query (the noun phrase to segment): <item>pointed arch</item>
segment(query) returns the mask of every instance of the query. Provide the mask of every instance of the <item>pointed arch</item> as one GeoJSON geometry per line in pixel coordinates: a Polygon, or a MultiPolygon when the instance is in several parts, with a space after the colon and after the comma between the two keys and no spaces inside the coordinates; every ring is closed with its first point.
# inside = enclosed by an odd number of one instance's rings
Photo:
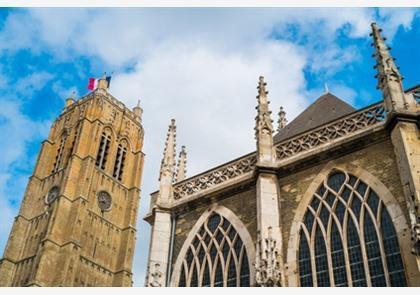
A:
{"type": "Polygon", "coordinates": [[[317,271],[316,254],[313,250],[314,231],[321,223],[320,230],[327,221],[327,234],[326,238],[329,267],[329,275],[332,285],[341,286],[391,285],[404,284],[404,280],[410,278],[409,271],[414,269],[406,250],[409,246],[409,239],[405,233],[408,229],[406,219],[397,201],[383,183],[362,168],[349,163],[341,164],[331,161],[322,170],[311,183],[301,200],[292,223],[288,244],[287,254],[289,286],[310,285],[317,285],[317,271]],[[390,250],[390,243],[386,241],[385,235],[393,238],[395,244],[390,250]],[[299,251],[308,252],[314,257],[309,260],[299,251]],[[393,273],[387,269],[389,264],[394,268],[393,273]],[[326,214],[323,218],[321,213],[324,206],[326,214]],[[299,270],[302,266],[304,271],[299,276],[299,270]],[[381,213],[389,216],[383,219],[381,213]],[[313,231],[308,231],[306,227],[310,227],[313,231]],[[376,237],[370,234],[374,231],[376,237]],[[366,235],[364,231],[371,231],[366,235]],[[310,246],[308,250],[305,243],[310,246]],[[343,267],[343,258],[345,262],[343,267]]]}
{"type": "Polygon", "coordinates": [[[232,211],[223,206],[217,205],[213,205],[204,212],[197,221],[188,235],[180,251],[173,267],[173,271],[171,279],[171,286],[182,286],[205,285],[210,282],[210,286],[238,286],[252,286],[254,282],[255,271],[253,265],[255,258],[255,251],[252,239],[244,224],[232,211]],[[197,282],[193,282],[191,276],[193,269],[197,272],[197,282]]]}

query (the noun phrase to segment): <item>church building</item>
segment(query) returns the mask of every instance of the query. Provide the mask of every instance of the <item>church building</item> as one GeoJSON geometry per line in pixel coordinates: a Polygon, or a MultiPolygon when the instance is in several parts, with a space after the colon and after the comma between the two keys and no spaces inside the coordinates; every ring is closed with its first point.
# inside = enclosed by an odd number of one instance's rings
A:
{"type": "Polygon", "coordinates": [[[420,286],[420,86],[404,90],[401,75],[377,25],[371,24],[378,83],[383,97],[378,102],[364,108],[357,110],[330,93],[326,92],[288,125],[284,110],[280,110],[277,131],[273,127],[266,83],[261,76],[258,82],[257,113],[255,121],[256,151],[199,174],[186,178],[186,150],[182,148],[176,165],[176,130],[175,119],[170,124],[161,165],[159,190],[151,194],[150,210],[145,218],[152,226],[146,281],[146,286],[364,286],[420,286]]]}

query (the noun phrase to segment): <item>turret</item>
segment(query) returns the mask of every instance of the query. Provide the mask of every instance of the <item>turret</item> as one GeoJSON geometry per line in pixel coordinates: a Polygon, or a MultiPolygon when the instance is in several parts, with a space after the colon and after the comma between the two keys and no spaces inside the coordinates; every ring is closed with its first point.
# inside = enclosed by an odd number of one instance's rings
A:
{"type": "Polygon", "coordinates": [[[143,110],[140,106],[140,100],[138,100],[138,102],[136,106],[136,107],[133,108],[133,112],[136,116],[140,122],[141,122],[143,110]]]}

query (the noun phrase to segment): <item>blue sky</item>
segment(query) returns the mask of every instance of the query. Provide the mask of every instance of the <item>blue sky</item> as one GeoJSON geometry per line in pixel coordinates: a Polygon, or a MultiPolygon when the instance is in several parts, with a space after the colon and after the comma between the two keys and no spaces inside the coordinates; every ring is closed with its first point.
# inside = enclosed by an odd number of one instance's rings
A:
{"type": "Polygon", "coordinates": [[[26,184],[34,166],[41,141],[46,138],[50,125],[61,111],[65,100],[74,90],[79,98],[87,93],[86,85],[89,77],[101,76],[103,72],[114,72],[110,92],[132,108],[140,97],[144,109],[145,147],[146,158],[134,269],[136,285],[143,285],[149,235],[149,227],[142,219],[148,208],[149,193],[157,188],[158,171],[168,124],[173,116],[177,120],[178,152],[181,145],[187,145],[189,176],[253,150],[255,146],[253,131],[258,75],[266,76],[274,121],[280,105],[285,107],[289,121],[322,94],[326,82],[332,93],[358,108],[380,100],[380,93],[376,88],[374,61],[371,56],[370,22],[376,20],[382,28],[403,75],[406,89],[420,83],[419,69],[420,57],[420,9],[370,9],[364,8],[338,9],[322,8],[318,9],[174,8],[114,9],[0,9],[0,155],[0,253],[4,249],[14,216],[17,214],[26,184]]]}

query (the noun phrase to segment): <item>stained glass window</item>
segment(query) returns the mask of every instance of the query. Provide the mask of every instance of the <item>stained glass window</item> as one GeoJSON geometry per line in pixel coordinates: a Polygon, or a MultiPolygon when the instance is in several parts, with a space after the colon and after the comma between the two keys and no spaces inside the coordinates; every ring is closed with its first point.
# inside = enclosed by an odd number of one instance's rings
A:
{"type": "Polygon", "coordinates": [[[322,183],[313,197],[302,221],[300,232],[298,256],[299,278],[300,286],[406,286],[407,282],[397,236],[393,223],[384,203],[376,193],[363,181],[352,175],[340,171],[332,174],[322,183]]]}
{"type": "Polygon", "coordinates": [[[184,258],[183,263],[186,267],[181,267],[181,272],[178,286],[200,286],[223,287],[250,286],[249,273],[249,267],[247,254],[244,243],[236,230],[230,222],[220,214],[213,213],[199,229],[184,258]]]}

